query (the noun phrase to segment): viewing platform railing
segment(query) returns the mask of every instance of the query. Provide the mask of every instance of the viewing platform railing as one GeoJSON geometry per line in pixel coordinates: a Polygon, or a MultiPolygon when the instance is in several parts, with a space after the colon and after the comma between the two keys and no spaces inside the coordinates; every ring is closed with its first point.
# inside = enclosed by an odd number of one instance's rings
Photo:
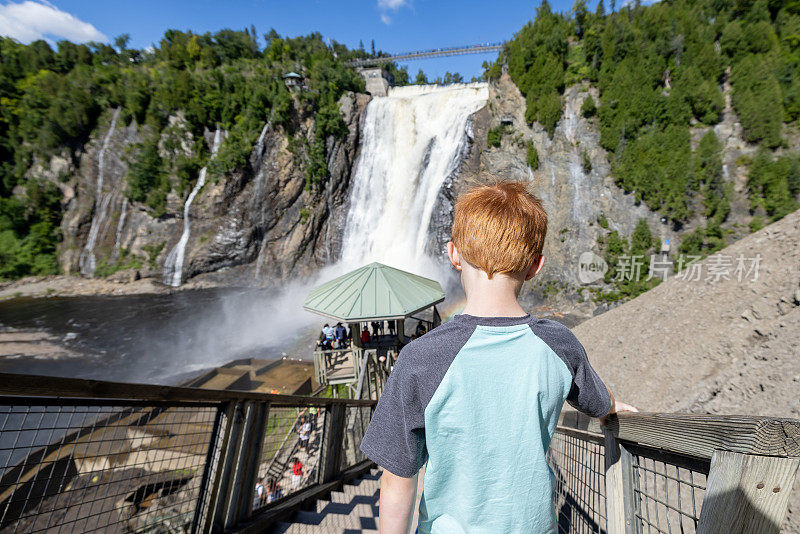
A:
{"type": "MultiPolygon", "coordinates": [[[[377,401],[317,398],[0,374],[0,533],[57,531],[182,532],[259,532],[312,499],[321,498],[373,466],[358,449],[377,401]],[[300,431],[309,439],[300,442],[300,431]]],[[[565,409],[547,453],[555,483],[554,501],[560,533],[778,532],[786,514],[789,497],[800,460],[800,421],[776,418],[679,414],[625,414],[610,419],[607,426],[565,409]]]]}
{"type": "Polygon", "coordinates": [[[682,414],[622,414],[609,418],[607,426],[576,412],[564,410],[548,452],[548,458],[556,480],[555,505],[560,533],[584,532],[597,533],[778,533],[786,517],[788,501],[800,462],[800,420],[761,417],[682,414]]]}
{"type": "Polygon", "coordinates": [[[331,492],[347,480],[367,471],[373,465],[357,450],[377,401],[320,398],[120,383],[35,376],[0,374],[0,533],[105,531],[110,532],[219,532],[244,529],[257,516],[262,523],[290,512],[305,500],[331,492]],[[308,422],[307,441],[299,441],[304,422],[308,422]]]}

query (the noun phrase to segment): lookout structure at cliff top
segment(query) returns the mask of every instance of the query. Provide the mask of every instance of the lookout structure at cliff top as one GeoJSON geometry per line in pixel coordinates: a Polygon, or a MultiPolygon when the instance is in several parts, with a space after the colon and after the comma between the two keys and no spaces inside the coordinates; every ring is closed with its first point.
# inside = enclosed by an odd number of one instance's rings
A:
{"type": "Polygon", "coordinates": [[[360,398],[363,391],[364,377],[371,374],[379,383],[387,375],[390,366],[400,349],[408,340],[405,334],[405,319],[415,319],[424,325],[427,330],[440,324],[441,318],[436,306],[444,300],[445,295],[440,284],[434,280],[379,263],[373,262],[323,284],[311,290],[302,307],[306,310],[348,325],[351,333],[352,343],[351,347],[328,350],[317,350],[314,354],[315,370],[319,384],[348,384],[356,398],[360,398]],[[366,343],[362,342],[360,334],[363,328],[371,323],[390,321],[389,335],[378,335],[366,343]],[[416,316],[429,310],[430,318],[416,316]]]}

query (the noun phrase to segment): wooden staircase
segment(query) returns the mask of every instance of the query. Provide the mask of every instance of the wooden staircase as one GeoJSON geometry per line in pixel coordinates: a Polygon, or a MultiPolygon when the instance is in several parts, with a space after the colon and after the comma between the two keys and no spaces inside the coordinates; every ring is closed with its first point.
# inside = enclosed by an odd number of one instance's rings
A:
{"type": "Polygon", "coordinates": [[[367,534],[378,533],[378,509],[381,469],[372,469],[370,472],[343,485],[342,491],[332,491],[329,500],[315,500],[313,511],[297,511],[285,522],[276,523],[269,532],[276,534],[367,534]]]}

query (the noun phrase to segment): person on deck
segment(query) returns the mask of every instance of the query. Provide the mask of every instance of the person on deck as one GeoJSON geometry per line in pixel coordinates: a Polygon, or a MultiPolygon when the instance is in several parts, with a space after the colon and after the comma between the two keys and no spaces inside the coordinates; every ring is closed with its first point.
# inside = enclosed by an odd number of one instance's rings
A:
{"type": "Polygon", "coordinates": [[[293,491],[299,488],[301,484],[304,473],[304,467],[302,462],[295,456],[292,460],[292,473],[291,490],[293,491]]]}
{"type": "Polygon", "coordinates": [[[267,502],[270,503],[284,496],[277,481],[275,478],[269,478],[267,485],[267,502]]]}
{"type": "Polygon", "coordinates": [[[523,283],[538,274],[544,263],[542,252],[548,221],[540,200],[529,192],[525,183],[501,182],[472,188],[456,202],[451,242],[446,245],[450,262],[460,274],[467,301],[462,313],[406,345],[399,354],[360,446],[363,453],[384,469],[380,485],[379,526],[380,534],[405,534],[410,531],[417,472],[427,463],[419,509],[418,534],[453,533],[556,534],[557,525],[553,499],[556,480],[545,457],[565,401],[590,416],[603,418],[613,413],[637,409],[616,401],[590,364],[583,346],[565,325],[528,314],[517,301],[523,283]]]}
{"type": "Polygon", "coordinates": [[[300,421],[300,425],[298,429],[299,438],[298,445],[298,450],[302,449],[304,452],[308,453],[308,446],[311,429],[311,425],[304,416],[300,421]]]}
{"type": "Polygon", "coordinates": [[[420,319],[417,324],[415,331],[416,336],[419,337],[425,334],[426,332],[426,328],[422,321],[420,319]]]}
{"type": "Polygon", "coordinates": [[[370,342],[370,334],[368,329],[365,325],[362,331],[361,336],[362,345],[365,346],[370,342]]]}
{"type": "Polygon", "coordinates": [[[264,503],[266,497],[265,492],[265,488],[263,484],[263,478],[258,478],[255,487],[255,494],[254,499],[253,508],[256,508],[260,506],[264,503]]]}
{"type": "Polygon", "coordinates": [[[347,332],[345,328],[340,321],[336,326],[335,331],[335,337],[339,348],[346,348],[347,342],[347,332]]]}

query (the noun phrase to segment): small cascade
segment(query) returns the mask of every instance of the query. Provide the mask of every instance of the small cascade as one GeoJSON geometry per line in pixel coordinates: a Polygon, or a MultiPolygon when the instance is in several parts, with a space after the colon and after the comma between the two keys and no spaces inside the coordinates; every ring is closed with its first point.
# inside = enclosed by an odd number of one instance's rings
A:
{"type": "Polygon", "coordinates": [[[391,89],[387,97],[374,98],[368,105],[363,123],[362,142],[354,176],[349,210],[344,230],[341,263],[344,267],[354,268],[371,261],[377,261],[425,275],[438,277],[441,267],[426,254],[432,215],[437,199],[447,178],[457,171],[468,142],[468,120],[471,115],[487,104],[488,88],[486,84],[474,83],[443,86],[405,86],[391,89]]]}
{"type": "Polygon", "coordinates": [[[118,221],[115,238],[115,244],[113,254],[114,259],[119,258],[121,247],[121,238],[127,214],[128,202],[127,196],[125,197],[122,204],[120,217],[118,221]]]}
{"type": "MultiPolygon", "coordinates": [[[[198,175],[198,179],[193,189],[189,195],[184,205],[183,216],[183,232],[178,242],[171,250],[166,259],[163,270],[163,283],[175,287],[180,286],[182,281],[182,272],[185,254],[185,249],[190,236],[190,222],[189,215],[191,206],[195,198],[206,182],[207,166],[201,169],[198,175]]],[[[218,127],[215,132],[211,153],[211,159],[217,154],[222,137],[222,131],[218,127]]]]}
{"type": "Polygon", "coordinates": [[[104,179],[104,163],[106,151],[115,130],[116,124],[121,108],[116,108],[113,114],[111,123],[109,129],[104,138],[98,153],[98,164],[95,203],[95,209],[85,247],[79,259],[79,266],[82,274],[88,276],[93,276],[96,269],[96,260],[94,251],[99,233],[105,220],[110,202],[114,193],[114,189],[106,194],[103,193],[104,179]]]}

